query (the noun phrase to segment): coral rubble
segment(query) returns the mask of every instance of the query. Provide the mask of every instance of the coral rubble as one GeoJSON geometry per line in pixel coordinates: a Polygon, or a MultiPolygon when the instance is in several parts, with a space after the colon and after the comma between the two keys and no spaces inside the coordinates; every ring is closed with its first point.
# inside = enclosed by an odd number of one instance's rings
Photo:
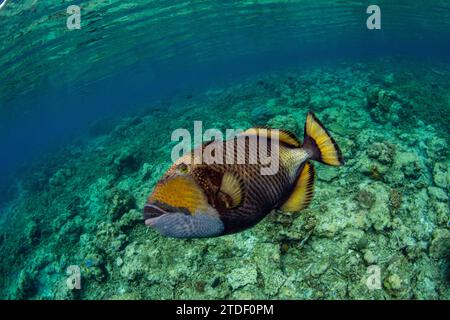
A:
{"type": "MultiPolygon", "coordinates": [[[[379,79],[374,79],[372,71],[387,61],[374,61],[357,64],[340,64],[334,67],[314,67],[256,76],[236,85],[209,91],[176,102],[153,105],[140,113],[117,121],[116,126],[96,124],[83,145],[66,148],[48,156],[52,160],[34,164],[20,179],[21,191],[2,205],[0,239],[0,296],[9,299],[224,299],[344,299],[448,299],[450,292],[448,272],[450,260],[449,211],[450,173],[448,128],[449,108],[443,118],[430,123],[421,108],[422,98],[407,90],[426,91],[421,78],[402,71],[399,65],[379,79]],[[209,239],[179,240],[162,237],[144,226],[141,215],[142,206],[153,186],[170,164],[171,132],[177,128],[191,128],[194,120],[201,119],[204,127],[244,129],[252,125],[267,125],[291,130],[301,138],[305,113],[311,109],[317,113],[343,149],[346,165],[340,168],[331,168],[318,164],[314,199],[311,206],[302,212],[289,214],[274,211],[254,228],[238,234],[209,239]],[[67,268],[73,265],[80,266],[82,290],[71,290],[66,286],[67,268]],[[372,289],[367,285],[369,266],[378,266],[380,271],[380,288],[372,289]]],[[[436,80],[449,89],[449,78],[436,80]]]]}

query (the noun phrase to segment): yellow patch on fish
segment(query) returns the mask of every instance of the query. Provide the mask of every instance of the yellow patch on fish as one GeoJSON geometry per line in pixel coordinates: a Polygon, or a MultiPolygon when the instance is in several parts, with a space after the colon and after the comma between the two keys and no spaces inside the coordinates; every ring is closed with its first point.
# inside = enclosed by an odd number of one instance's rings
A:
{"type": "Polygon", "coordinates": [[[207,210],[208,206],[207,198],[203,192],[191,177],[187,176],[177,176],[159,183],[150,197],[148,202],[157,202],[164,203],[173,207],[182,208],[186,208],[191,214],[195,214],[197,212],[207,210]]]}

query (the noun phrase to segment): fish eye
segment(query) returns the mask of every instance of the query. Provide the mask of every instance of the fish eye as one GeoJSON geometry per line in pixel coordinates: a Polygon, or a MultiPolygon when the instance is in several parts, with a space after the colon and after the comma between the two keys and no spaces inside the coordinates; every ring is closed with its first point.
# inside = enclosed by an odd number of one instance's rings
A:
{"type": "Polygon", "coordinates": [[[182,163],[183,164],[180,164],[179,168],[179,172],[183,174],[189,173],[188,172],[188,166],[186,164],[182,163]]]}

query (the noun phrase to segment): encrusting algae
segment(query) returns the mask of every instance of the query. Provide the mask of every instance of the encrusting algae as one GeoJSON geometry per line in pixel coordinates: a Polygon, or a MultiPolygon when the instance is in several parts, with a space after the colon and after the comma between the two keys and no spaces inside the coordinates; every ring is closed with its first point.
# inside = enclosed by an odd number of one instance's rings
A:
{"type": "MultiPolygon", "coordinates": [[[[0,242],[0,297],[10,299],[359,299],[447,299],[450,295],[448,274],[450,245],[448,199],[450,188],[450,165],[448,147],[448,122],[450,105],[440,102],[449,101],[450,73],[435,74],[432,69],[446,69],[426,64],[413,64],[388,59],[376,61],[303,68],[253,77],[231,86],[164,101],[117,121],[116,125],[93,129],[88,137],[47,156],[46,160],[23,169],[14,186],[4,192],[10,200],[2,204],[0,242]],[[314,111],[338,143],[345,157],[345,167],[316,166],[314,199],[307,208],[298,213],[275,210],[252,228],[227,236],[199,239],[176,239],[163,236],[143,224],[142,209],[160,179],[171,165],[170,154],[173,145],[167,143],[174,128],[190,128],[194,119],[202,119],[207,128],[251,128],[258,125],[291,130],[296,136],[303,137],[302,124],[309,110],[314,111]],[[67,268],[72,265],[79,266],[82,274],[80,291],[67,288],[67,268]],[[380,287],[372,290],[367,286],[368,268],[374,265],[380,268],[380,287]],[[421,106],[430,89],[436,97],[427,101],[440,116],[429,115],[421,106]],[[431,89],[425,79],[432,79],[439,89],[431,89]]],[[[234,207],[247,198],[232,191],[243,184],[238,177],[230,176],[223,198],[223,207],[234,207]]]]}

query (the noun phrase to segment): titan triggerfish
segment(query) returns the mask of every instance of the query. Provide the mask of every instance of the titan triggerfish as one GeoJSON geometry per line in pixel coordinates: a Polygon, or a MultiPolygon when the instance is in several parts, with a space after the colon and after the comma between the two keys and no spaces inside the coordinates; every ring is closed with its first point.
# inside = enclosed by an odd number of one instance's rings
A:
{"type": "Polygon", "coordinates": [[[155,229],[165,236],[180,238],[191,238],[212,237],[235,233],[249,228],[255,225],[274,209],[290,212],[297,212],[307,207],[312,202],[315,176],[313,161],[333,166],[341,166],[344,161],[338,145],[314,114],[309,112],[306,119],[303,143],[292,132],[267,128],[253,128],[225,141],[218,140],[206,143],[186,155],[179,158],[162,177],[150,195],[144,209],[145,224],[155,229]],[[267,153],[276,156],[279,162],[277,171],[272,174],[261,174],[261,169],[265,166],[248,142],[253,139],[267,139],[267,153]],[[222,162],[210,163],[203,161],[195,161],[197,156],[207,149],[221,153],[222,162]],[[237,161],[240,155],[244,155],[243,162],[237,161]],[[272,144],[276,136],[278,144],[272,144]]]}

